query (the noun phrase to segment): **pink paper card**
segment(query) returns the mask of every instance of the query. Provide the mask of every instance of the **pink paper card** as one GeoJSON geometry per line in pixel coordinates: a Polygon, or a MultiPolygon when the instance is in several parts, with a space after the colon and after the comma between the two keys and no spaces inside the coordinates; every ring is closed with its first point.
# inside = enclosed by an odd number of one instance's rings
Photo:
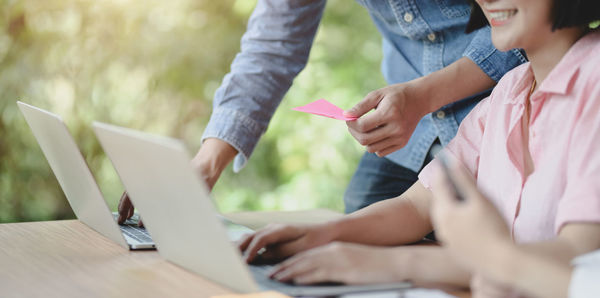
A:
{"type": "Polygon", "coordinates": [[[358,119],[357,117],[348,117],[343,115],[343,109],[338,107],[324,99],[320,99],[316,101],[303,106],[297,107],[292,109],[292,110],[309,113],[345,121],[352,121],[358,119]]]}

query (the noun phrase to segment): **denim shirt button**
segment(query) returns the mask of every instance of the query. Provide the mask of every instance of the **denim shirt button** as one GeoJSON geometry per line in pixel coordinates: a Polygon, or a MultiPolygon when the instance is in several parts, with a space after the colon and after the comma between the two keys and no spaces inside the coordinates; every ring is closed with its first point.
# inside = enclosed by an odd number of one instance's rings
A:
{"type": "Polygon", "coordinates": [[[414,18],[413,14],[412,14],[408,12],[404,14],[403,18],[405,22],[410,23],[412,22],[414,18]]]}
{"type": "Polygon", "coordinates": [[[427,38],[432,42],[436,40],[436,36],[435,33],[431,33],[427,35],[427,38]]]}
{"type": "Polygon", "coordinates": [[[439,111],[436,113],[436,117],[439,119],[444,119],[445,117],[445,112],[443,111],[439,111]]]}

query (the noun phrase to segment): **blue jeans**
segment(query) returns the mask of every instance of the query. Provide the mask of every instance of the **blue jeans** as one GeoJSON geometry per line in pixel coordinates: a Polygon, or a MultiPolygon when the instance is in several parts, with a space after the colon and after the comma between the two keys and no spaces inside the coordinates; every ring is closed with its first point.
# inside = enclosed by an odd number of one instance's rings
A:
{"type": "MultiPolygon", "coordinates": [[[[385,158],[381,158],[374,154],[366,152],[361,159],[357,169],[350,182],[344,195],[345,212],[350,213],[365,207],[379,201],[396,197],[403,193],[415,183],[418,179],[418,173],[397,164],[385,158]]],[[[432,157],[429,151],[421,169],[431,161],[432,157]]],[[[433,144],[439,144],[438,139],[433,144]]]]}

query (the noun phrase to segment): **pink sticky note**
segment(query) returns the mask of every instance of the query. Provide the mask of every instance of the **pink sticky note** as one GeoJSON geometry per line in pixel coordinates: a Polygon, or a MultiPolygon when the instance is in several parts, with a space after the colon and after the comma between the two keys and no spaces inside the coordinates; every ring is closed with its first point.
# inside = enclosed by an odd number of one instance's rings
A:
{"type": "Polygon", "coordinates": [[[336,119],[345,121],[349,121],[356,120],[358,117],[348,117],[343,115],[343,109],[338,107],[324,99],[320,99],[316,101],[303,106],[297,107],[292,109],[292,110],[309,113],[336,119]]]}

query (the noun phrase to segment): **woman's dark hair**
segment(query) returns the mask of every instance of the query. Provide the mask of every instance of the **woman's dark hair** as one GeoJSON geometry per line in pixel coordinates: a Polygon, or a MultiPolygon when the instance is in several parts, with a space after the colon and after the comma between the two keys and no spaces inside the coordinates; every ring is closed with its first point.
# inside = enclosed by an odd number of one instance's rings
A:
{"type": "MultiPolygon", "coordinates": [[[[600,0],[554,0],[551,19],[552,23],[552,30],[555,30],[568,27],[587,26],[592,22],[600,20],[600,0]]],[[[474,0],[470,0],[471,4],[471,12],[469,21],[466,28],[466,32],[468,33],[472,32],[489,24],[481,8],[474,0]]]]}

